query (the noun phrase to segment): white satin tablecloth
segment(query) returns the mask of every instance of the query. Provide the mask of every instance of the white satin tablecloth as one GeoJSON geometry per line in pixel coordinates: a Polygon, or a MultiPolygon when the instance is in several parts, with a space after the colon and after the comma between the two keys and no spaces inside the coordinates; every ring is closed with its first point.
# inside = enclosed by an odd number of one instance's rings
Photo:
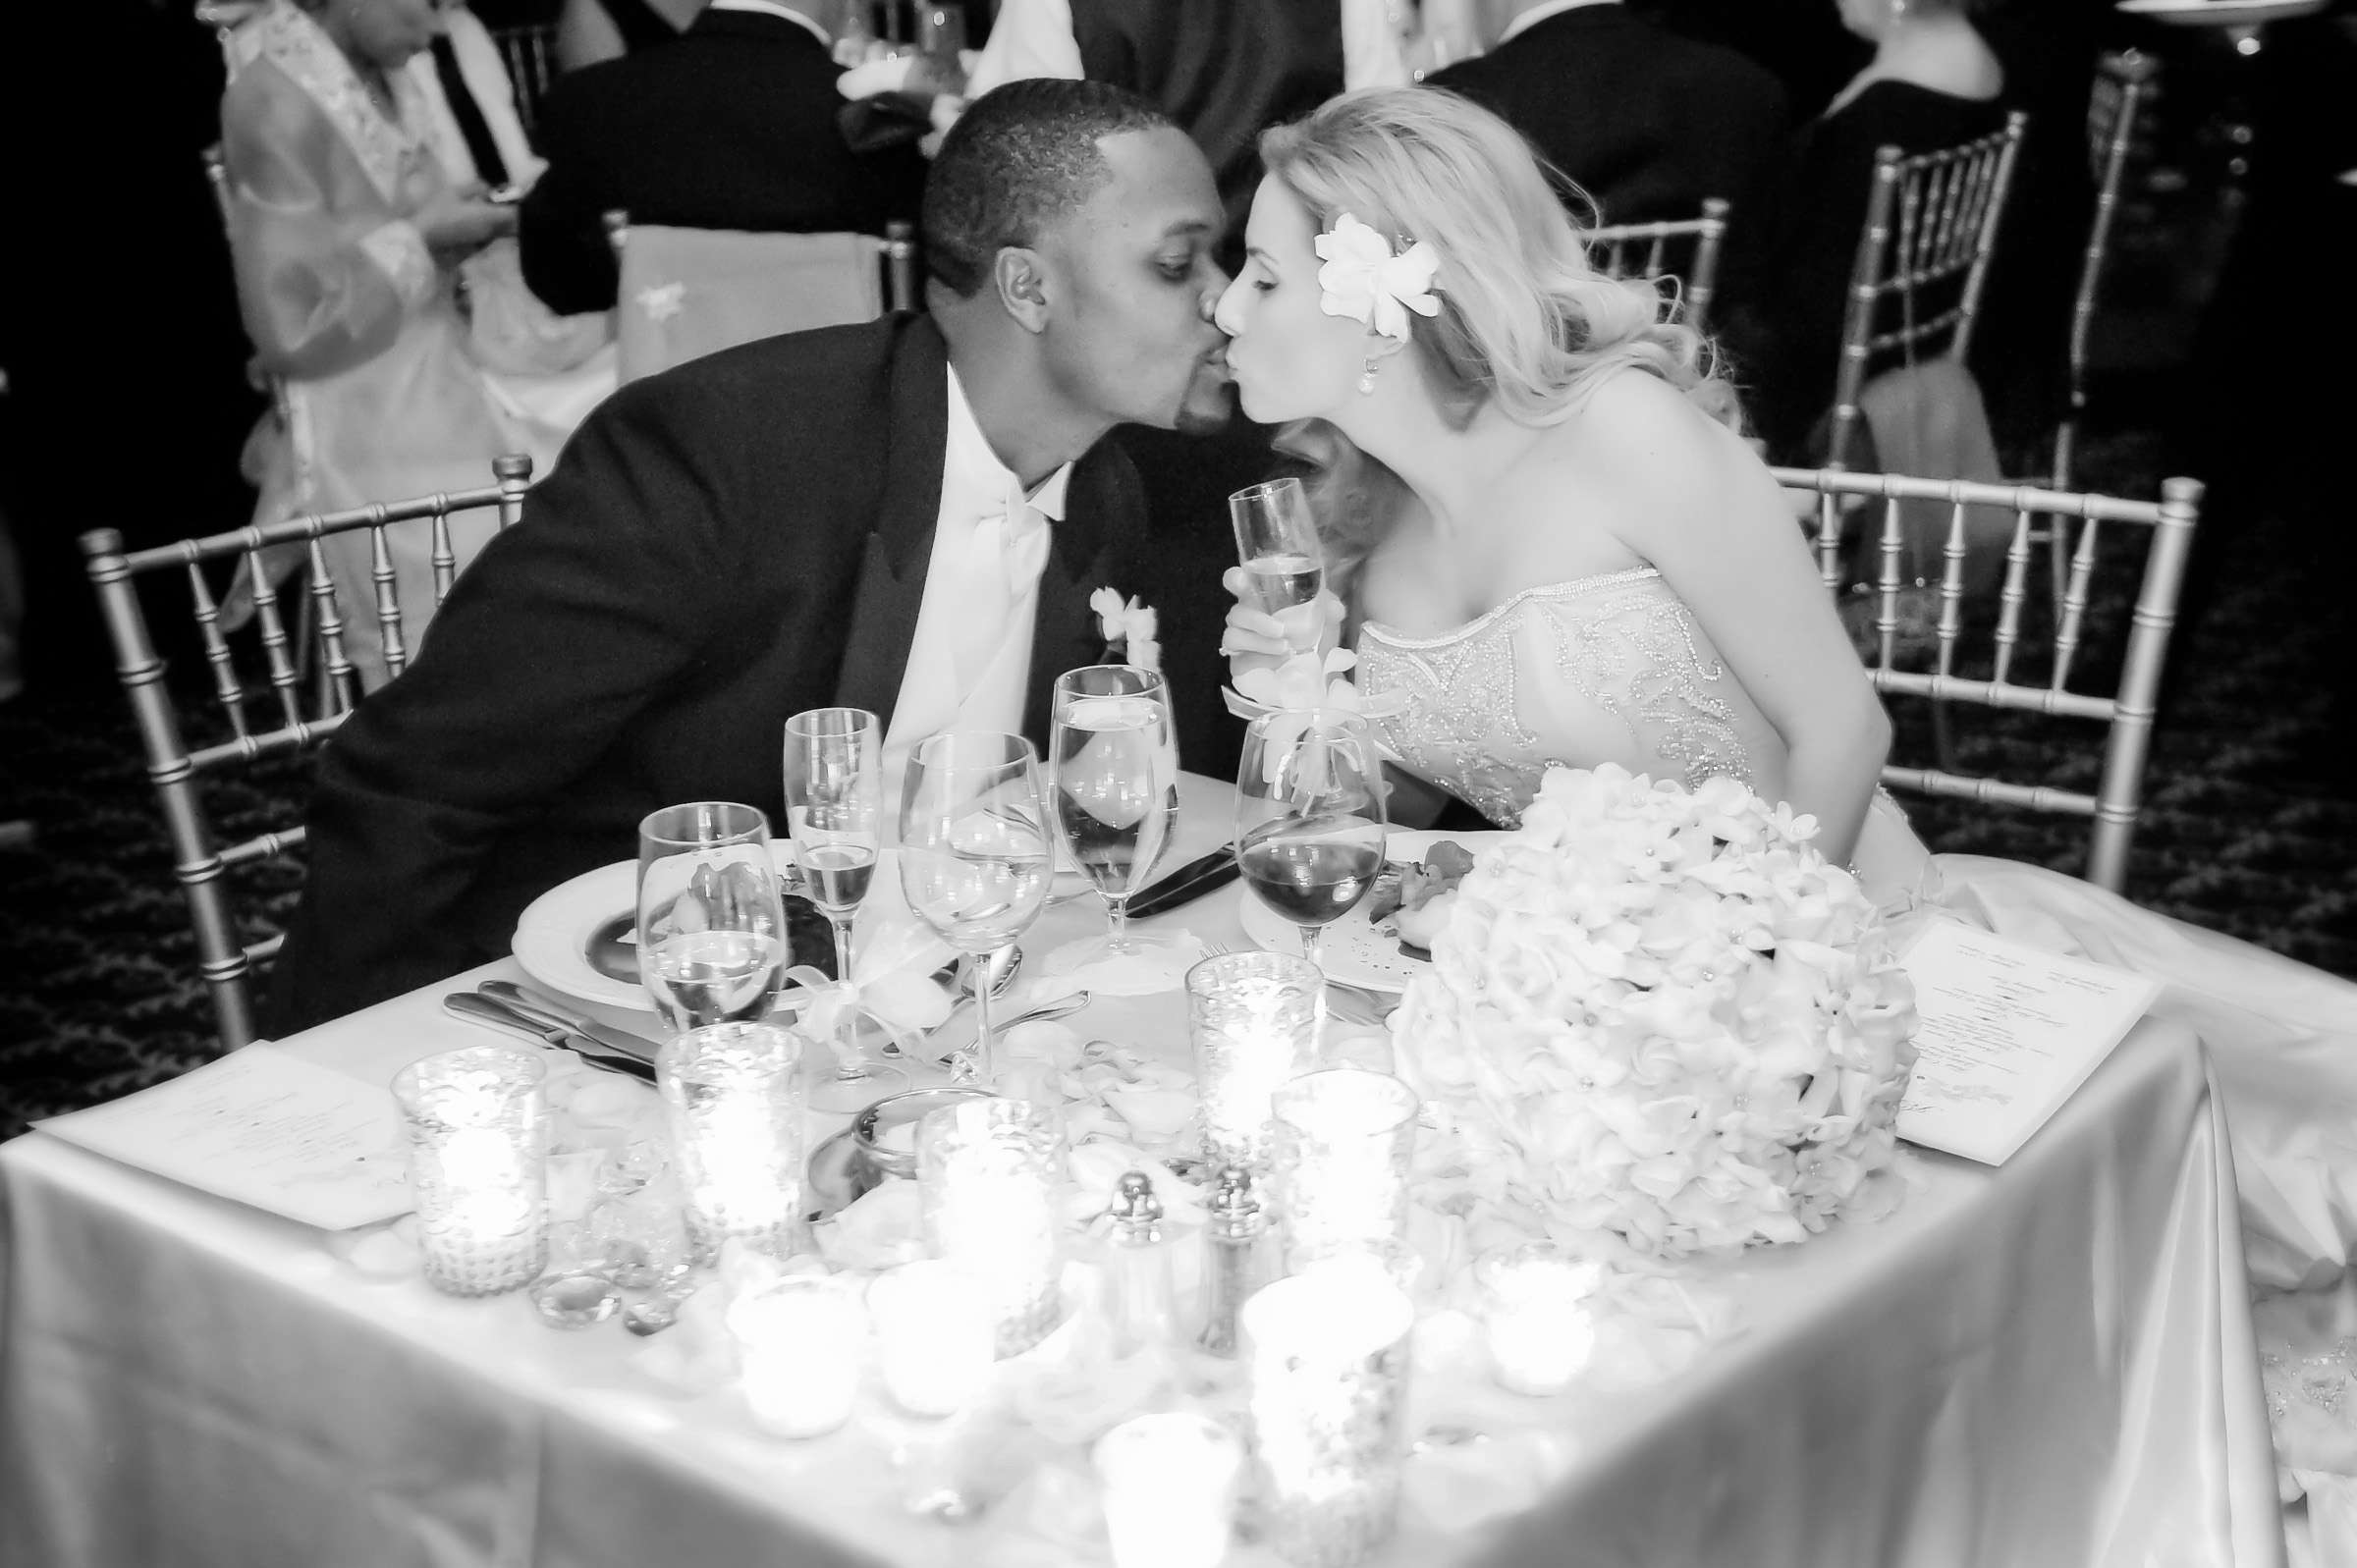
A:
{"type": "MultiPolygon", "coordinates": [[[[2184,1026],[2147,1021],[2004,1169],[1910,1153],[1908,1197],[1891,1217],[1695,1271],[1740,1308],[1740,1329],[1651,1387],[1533,1403],[1492,1388],[1457,1390],[1453,1409],[1547,1423],[1560,1458],[1536,1503],[1470,1529],[1411,1505],[1385,1563],[1779,1567],[2280,1564],[2284,1554],[2244,1279],[2231,1163],[2203,1052],[2184,1026]]],[[[880,1437],[858,1427],[807,1443],[764,1438],[733,1390],[685,1399],[646,1375],[618,1322],[572,1333],[543,1325],[521,1295],[469,1302],[356,1273],[313,1230],[186,1189],[34,1132],[0,1148],[0,1563],[12,1568],[717,1568],[740,1564],[1051,1564],[1076,1559],[992,1526],[945,1527],[899,1513],[880,1437]]],[[[439,1010],[437,986],[281,1043],[301,1056],[380,1082],[413,1057],[487,1038],[439,1010]]],[[[1184,1002],[1173,996],[1099,1001],[1073,1021],[1084,1031],[1185,1059],[1184,1002]]],[[[1226,832],[1224,786],[1193,781],[1178,863],[1226,832]]],[[[1215,941],[1241,943],[1233,888],[1170,918],[1215,941]]],[[[1025,944],[1041,951],[1102,918],[1088,900],[1051,913],[1025,944]]],[[[1479,1465],[1479,1446],[1411,1459],[1411,1499],[1420,1467],[1479,1465]]]]}

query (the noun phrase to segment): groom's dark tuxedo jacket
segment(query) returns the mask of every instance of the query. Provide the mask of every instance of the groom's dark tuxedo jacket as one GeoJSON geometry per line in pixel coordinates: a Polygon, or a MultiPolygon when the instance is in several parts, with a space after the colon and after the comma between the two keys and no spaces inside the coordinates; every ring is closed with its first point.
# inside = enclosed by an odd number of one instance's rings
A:
{"type": "MultiPolygon", "coordinates": [[[[496,537],[460,578],[408,672],[363,702],[324,749],[309,820],[310,875],[279,964],[271,1027],[283,1033],[504,954],[522,906],[568,877],[635,854],[637,822],[663,804],[703,798],[750,802],[782,825],[782,724],[796,711],[841,703],[892,714],[923,595],[941,494],[947,423],[946,346],[929,319],[907,316],[757,342],[625,387],[582,424],[513,528],[496,537]]],[[[1076,464],[1039,587],[1026,729],[1039,740],[1055,675],[1099,660],[1104,644],[1086,597],[1101,584],[1132,590],[1144,514],[1134,471],[1117,448],[1102,443],[1076,464]]]]}

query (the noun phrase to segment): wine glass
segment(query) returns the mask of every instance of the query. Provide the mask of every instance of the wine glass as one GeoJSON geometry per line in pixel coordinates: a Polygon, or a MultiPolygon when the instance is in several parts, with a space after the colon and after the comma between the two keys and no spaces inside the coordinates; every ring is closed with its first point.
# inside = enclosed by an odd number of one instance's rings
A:
{"type": "Polygon", "coordinates": [[[1228,498],[1250,607],[1292,622],[1284,612],[1315,603],[1323,587],[1322,549],[1302,481],[1289,476],[1236,491],[1228,498]]]}
{"type": "Polygon", "coordinates": [[[1067,672],[1054,683],[1050,794],[1057,821],[1074,861],[1105,899],[1109,913],[1109,935],[1074,957],[1078,963],[1134,952],[1139,945],[1126,932],[1126,903],[1146,883],[1177,828],[1178,761],[1167,683],[1159,673],[1128,665],[1100,665],[1067,672]]]}
{"type": "Polygon", "coordinates": [[[638,948],[642,981],[673,1034],[723,1022],[759,1019],[769,1010],[787,963],[788,938],[771,856],[767,820],[758,809],[738,802],[702,801],[665,807],[644,818],[639,829],[638,948]]]}
{"type": "MultiPolygon", "coordinates": [[[[881,723],[875,714],[862,709],[832,707],[796,713],[786,722],[783,763],[789,833],[795,842],[803,894],[829,919],[834,939],[837,979],[848,982],[853,975],[851,938],[854,921],[880,857],[883,824],[881,723]]],[[[898,1069],[863,1057],[857,1049],[857,1022],[847,1017],[848,1040],[834,1045],[835,1072],[813,1086],[809,1103],[819,1109],[857,1110],[877,1098],[906,1086],[908,1077],[898,1069]]]]}
{"type": "Polygon", "coordinates": [[[1253,720],[1246,732],[1238,771],[1236,839],[1241,876],[1264,904],[1299,928],[1303,956],[1318,963],[1322,931],[1365,898],[1384,863],[1386,837],[1380,757],[1365,719],[1352,713],[1320,710],[1269,712],[1253,720]]]}
{"type": "MultiPolygon", "coordinates": [[[[1052,876],[1055,843],[1031,743],[1015,735],[982,731],[951,731],[928,737],[917,746],[908,765],[901,821],[900,876],[907,903],[951,946],[977,958],[1007,949],[1041,911],[1052,876]]],[[[986,966],[977,964],[975,1045],[950,1065],[954,1080],[984,1083],[993,1078],[991,998],[986,966]]]]}

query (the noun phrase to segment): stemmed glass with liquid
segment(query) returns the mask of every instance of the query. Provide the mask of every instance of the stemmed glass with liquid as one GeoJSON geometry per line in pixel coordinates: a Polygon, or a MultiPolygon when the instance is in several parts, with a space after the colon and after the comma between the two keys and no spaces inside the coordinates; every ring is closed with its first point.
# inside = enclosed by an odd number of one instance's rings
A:
{"type": "Polygon", "coordinates": [[[1084,963],[1136,951],[1140,944],[1126,932],[1126,903],[1147,882],[1176,830],[1178,810],[1178,757],[1167,683],[1159,673],[1131,665],[1103,665],[1070,671],[1058,677],[1054,688],[1049,789],[1056,820],[1073,860],[1105,899],[1109,913],[1109,935],[1065,961],[1084,963]]]}
{"type": "MultiPolygon", "coordinates": [[[[1009,948],[1037,916],[1045,901],[1054,870],[1055,838],[1031,743],[1016,735],[982,731],[952,731],[930,736],[918,745],[908,765],[901,821],[900,877],[907,903],[948,944],[977,960],[1009,948]]],[[[976,1039],[972,1049],[951,1063],[952,1076],[959,1082],[987,1082],[993,1079],[990,964],[975,963],[976,1039]]]]}
{"type": "Polygon", "coordinates": [[[671,1032],[682,1034],[716,1023],[760,1019],[771,1007],[787,962],[788,939],[771,852],[767,819],[757,808],[734,802],[702,801],[665,807],[647,816],[639,826],[638,950],[642,982],[671,1032]]]}
{"type": "Polygon", "coordinates": [[[1322,931],[1362,902],[1384,865],[1387,833],[1382,790],[1382,762],[1366,720],[1356,714],[1323,710],[1265,714],[1253,720],[1246,732],[1238,770],[1235,839],[1242,878],[1264,904],[1299,929],[1303,956],[1318,963],[1322,931]]]}
{"type": "MultiPolygon", "coordinates": [[[[833,932],[838,981],[852,978],[852,927],[880,857],[883,832],[882,727],[877,715],[865,710],[837,707],[795,713],[786,722],[783,766],[789,832],[795,843],[802,893],[828,918],[833,932]]],[[[820,1109],[854,1110],[908,1084],[905,1073],[861,1055],[854,1032],[845,1044],[835,1044],[833,1074],[814,1083],[809,1103],[820,1109]]],[[[847,1018],[845,1027],[855,1032],[857,1023],[847,1018]]]]}
{"type": "Polygon", "coordinates": [[[1324,583],[1322,549],[1304,488],[1300,478],[1289,476],[1236,491],[1228,499],[1249,606],[1289,622],[1301,619],[1285,613],[1316,602],[1324,583]]]}

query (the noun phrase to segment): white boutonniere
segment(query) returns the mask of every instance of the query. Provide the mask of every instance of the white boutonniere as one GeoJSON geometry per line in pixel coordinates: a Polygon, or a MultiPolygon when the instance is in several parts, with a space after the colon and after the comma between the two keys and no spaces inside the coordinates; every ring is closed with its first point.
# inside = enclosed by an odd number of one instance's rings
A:
{"type": "Polygon", "coordinates": [[[1119,661],[1151,671],[1159,671],[1158,616],[1155,610],[1135,597],[1124,600],[1118,590],[1108,585],[1093,591],[1088,604],[1097,615],[1109,653],[1119,654],[1119,661]]]}
{"type": "Polygon", "coordinates": [[[1429,318],[1438,314],[1439,303],[1434,295],[1439,258],[1430,243],[1418,241],[1396,256],[1387,239],[1346,211],[1338,217],[1332,230],[1315,238],[1315,251],[1324,263],[1318,272],[1323,312],[1357,320],[1381,335],[1404,342],[1410,335],[1409,311],[1429,318]]]}

